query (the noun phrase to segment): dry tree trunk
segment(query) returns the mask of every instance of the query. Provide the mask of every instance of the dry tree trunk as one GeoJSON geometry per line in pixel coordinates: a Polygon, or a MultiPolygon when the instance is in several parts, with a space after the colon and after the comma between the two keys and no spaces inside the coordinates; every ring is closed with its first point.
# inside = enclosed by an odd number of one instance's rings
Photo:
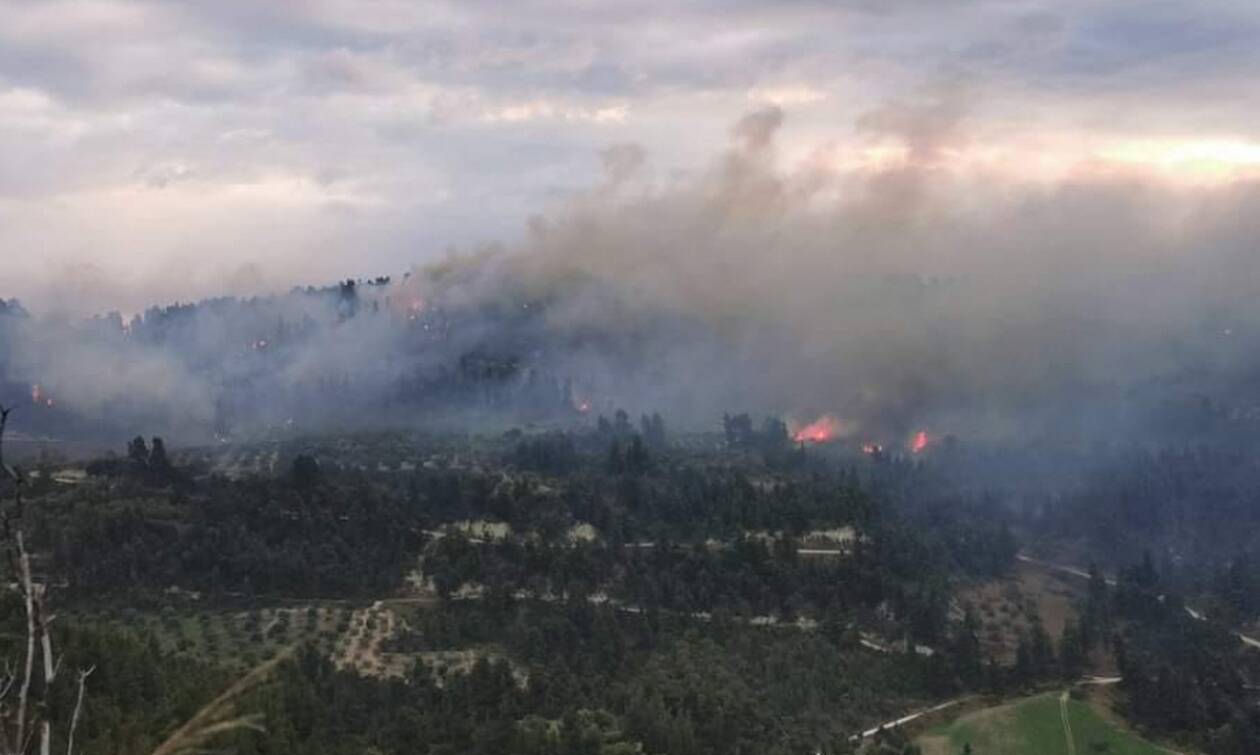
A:
{"type": "Polygon", "coordinates": [[[17,565],[18,588],[23,597],[27,622],[27,643],[24,669],[19,693],[14,750],[19,753],[25,751],[28,741],[25,735],[28,722],[28,707],[30,688],[32,683],[35,649],[36,627],[35,619],[36,611],[30,571],[29,555],[26,553],[22,529],[19,524],[13,536],[11,559],[17,565]]]}
{"type": "Polygon", "coordinates": [[[95,665],[85,670],[79,672],[78,681],[78,688],[76,701],[68,732],[66,754],[73,755],[74,739],[80,717],[84,696],[86,679],[95,671],[95,665]]]}
{"type": "MultiPolygon", "coordinates": [[[[0,537],[17,583],[16,588],[22,596],[27,626],[27,642],[24,662],[20,676],[14,671],[8,671],[0,684],[0,707],[14,684],[18,685],[17,709],[11,714],[7,706],[0,708],[0,735],[12,731],[12,739],[0,741],[6,755],[25,755],[38,728],[40,755],[51,755],[51,722],[44,717],[52,684],[56,681],[59,666],[54,655],[49,627],[53,617],[47,608],[47,585],[35,583],[31,568],[31,557],[25,541],[23,487],[26,480],[21,473],[4,462],[3,443],[11,408],[0,406],[0,481],[7,481],[13,488],[13,504],[0,511],[0,537]],[[40,697],[36,705],[32,706],[31,689],[36,674],[35,663],[37,644],[42,661],[42,681],[40,697]]],[[[80,672],[78,699],[71,727],[67,755],[73,755],[73,731],[79,716],[88,672],[80,672]]]]}
{"type": "MultiPolygon", "coordinates": [[[[0,537],[17,581],[16,588],[22,596],[27,620],[27,642],[24,664],[20,674],[9,663],[0,678],[0,755],[26,755],[38,727],[40,755],[51,755],[51,722],[43,717],[50,688],[57,677],[59,666],[54,656],[49,628],[53,616],[47,611],[47,586],[35,583],[31,570],[31,559],[25,542],[23,487],[25,480],[21,473],[3,463],[3,441],[11,409],[0,405],[0,483],[9,482],[13,488],[13,506],[4,506],[0,500],[0,537]],[[30,692],[35,673],[37,645],[42,657],[42,693],[37,705],[31,706],[30,692]],[[16,684],[18,689],[17,712],[10,711],[6,700],[16,684]]],[[[236,705],[240,697],[266,680],[276,667],[291,656],[291,649],[256,667],[195,714],[154,751],[151,755],[174,755],[198,750],[215,735],[242,729],[262,730],[257,716],[237,714],[236,705]]],[[[81,717],[87,678],[96,670],[94,666],[78,672],[76,702],[68,728],[66,755],[74,755],[75,736],[81,717]]]]}

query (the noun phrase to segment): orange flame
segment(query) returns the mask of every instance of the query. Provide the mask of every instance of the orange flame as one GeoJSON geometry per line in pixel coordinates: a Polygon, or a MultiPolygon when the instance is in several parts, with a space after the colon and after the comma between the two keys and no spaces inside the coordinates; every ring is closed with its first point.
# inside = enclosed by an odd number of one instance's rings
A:
{"type": "Polygon", "coordinates": [[[926,450],[930,443],[930,439],[926,431],[920,429],[913,437],[910,444],[910,449],[912,453],[919,454],[926,450]]]}
{"type": "Polygon", "coordinates": [[[794,441],[799,442],[824,443],[835,439],[841,431],[841,424],[840,420],[830,415],[823,416],[795,431],[793,435],[794,441]]]}

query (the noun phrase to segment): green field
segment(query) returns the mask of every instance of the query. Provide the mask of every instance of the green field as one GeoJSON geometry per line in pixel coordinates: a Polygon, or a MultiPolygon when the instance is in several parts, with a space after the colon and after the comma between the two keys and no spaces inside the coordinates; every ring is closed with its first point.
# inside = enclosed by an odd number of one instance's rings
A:
{"type": "Polygon", "coordinates": [[[1169,751],[1147,742],[1105,720],[1086,702],[1068,700],[1066,704],[1074,747],[1069,748],[1063,724],[1059,693],[1050,693],[1007,704],[970,713],[948,724],[929,731],[919,739],[925,755],[959,755],[969,743],[973,755],[1119,755],[1168,755],[1169,751]]]}

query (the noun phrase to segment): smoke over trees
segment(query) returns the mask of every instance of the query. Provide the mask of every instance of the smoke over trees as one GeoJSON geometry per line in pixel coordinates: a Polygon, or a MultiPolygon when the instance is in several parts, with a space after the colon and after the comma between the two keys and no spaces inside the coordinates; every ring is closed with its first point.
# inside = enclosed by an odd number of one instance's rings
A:
{"type": "Polygon", "coordinates": [[[14,302],[0,310],[0,375],[14,391],[36,385],[57,404],[41,413],[50,429],[75,417],[108,418],[128,432],[178,430],[189,437],[326,421],[378,423],[459,407],[492,415],[563,416],[574,408],[571,383],[588,403],[664,413],[680,427],[712,426],[730,409],[806,419],[827,412],[843,418],[846,432],[893,439],[928,423],[968,437],[1047,433],[1077,439],[1150,431],[1151,415],[1213,399],[1226,418],[1244,415],[1257,399],[1244,388],[1253,366],[1257,263],[1249,249],[1257,191],[1247,184],[1216,189],[1156,186],[1131,177],[1087,174],[1045,185],[949,170],[941,158],[965,133],[965,97],[947,92],[935,101],[877,107],[857,122],[858,132],[901,141],[898,156],[875,166],[849,167],[824,145],[790,166],[780,155],[784,114],[775,108],[753,112],[733,126],[730,144],[703,169],[681,178],[655,179],[642,148],[622,144],[603,153],[607,180],[533,220],[524,243],[452,256],[407,275],[246,300],[224,299],[76,321],[27,314],[14,302]]]}

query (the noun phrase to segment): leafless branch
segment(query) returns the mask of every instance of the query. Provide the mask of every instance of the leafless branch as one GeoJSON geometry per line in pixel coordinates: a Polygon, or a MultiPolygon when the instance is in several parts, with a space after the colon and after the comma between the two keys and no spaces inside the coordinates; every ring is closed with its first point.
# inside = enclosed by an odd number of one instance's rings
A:
{"type": "Polygon", "coordinates": [[[7,475],[11,474],[3,460],[3,445],[2,441],[9,417],[12,410],[13,409],[0,405],[0,469],[7,475]]]}
{"type": "Polygon", "coordinates": [[[0,701],[4,700],[11,690],[17,679],[17,676],[10,661],[7,658],[4,663],[4,668],[3,681],[0,681],[0,701]]]}
{"type": "Polygon", "coordinates": [[[74,755],[74,740],[80,717],[84,696],[86,680],[95,671],[95,665],[85,670],[80,670],[78,676],[78,688],[75,706],[73,712],[67,736],[67,744],[66,755],[74,755]]]}
{"type": "Polygon", "coordinates": [[[47,584],[36,586],[37,597],[35,605],[36,611],[36,625],[39,632],[43,663],[44,677],[45,684],[52,684],[55,680],[61,663],[55,661],[53,653],[51,635],[48,628],[52,617],[47,615],[44,599],[46,596],[47,584]]]}
{"type": "MultiPolygon", "coordinates": [[[[4,463],[3,449],[5,433],[12,408],[0,405],[0,483],[11,483],[13,505],[0,505],[0,541],[16,580],[15,587],[23,599],[27,622],[27,644],[24,662],[20,672],[7,662],[0,682],[0,755],[23,755],[29,752],[33,740],[38,736],[40,755],[51,755],[51,722],[42,716],[47,707],[49,691],[59,674],[60,662],[54,655],[49,627],[54,617],[47,609],[47,584],[37,584],[32,577],[31,558],[25,539],[23,489],[26,480],[20,471],[4,463]],[[43,680],[40,700],[32,705],[31,694],[37,652],[41,653],[43,680]],[[18,691],[16,708],[5,701],[15,687],[18,691]]],[[[239,698],[266,679],[275,667],[291,655],[291,649],[252,670],[195,714],[150,755],[174,755],[194,751],[218,734],[239,729],[261,729],[258,716],[237,714],[236,707],[239,698]]],[[[79,671],[76,701],[68,729],[66,755],[74,755],[75,736],[81,718],[87,678],[94,672],[95,666],[79,671]]]]}
{"type": "MultiPolygon", "coordinates": [[[[5,748],[16,755],[27,752],[35,733],[37,717],[31,712],[31,689],[34,678],[37,641],[42,652],[44,681],[42,695],[45,703],[57,671],[46,617],[44,588],[35,584],[32,576],[31,557],[26,545],[23,523],[24,511],[23,490],[25,479],[21,472],[5,464],[3,454],[4,438],[12,408],[0,406],[0,474],[12,484],[14,505],[10,507],[0,507],[0,537],[4,542],[7,557],[17,581],[17,588],[22,597],[27,621],[27,646],[21,675],[6,680],[5,695],[13,683],[19,683],[17,704],[13,719],[13,740],[5,748]]],[[[48,755],[51,738],[49,721],[44,720],[38,726],[42,755],[48,755]]]]}
{"type": "Polygon", "coordinates": [[[18,576],[22,589],[27,620],[27,646],[23,673],[19,690],[14,751],[18,753],[25,752],[28,744],[26,733],[29,694],[34,672],[34,660],[36,649],[36,613],[34,593],[30,572],[30,559],[25,547],[22,529],[18,527],[15,532],[16,560],[20,570],[18,576]]]}

